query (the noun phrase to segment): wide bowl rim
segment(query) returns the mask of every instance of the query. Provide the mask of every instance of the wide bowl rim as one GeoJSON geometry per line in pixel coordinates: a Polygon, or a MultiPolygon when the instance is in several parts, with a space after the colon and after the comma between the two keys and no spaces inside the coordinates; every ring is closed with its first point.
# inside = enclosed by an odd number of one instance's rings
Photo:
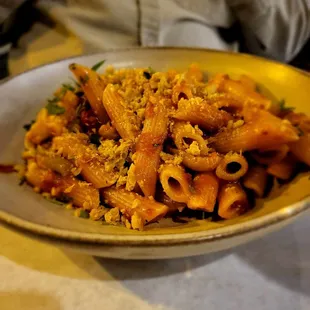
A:
{"type": "MultiPolygon", "coordinates": [[[[66,241],[82,243],[123,246],[150,246],[179,245],[209,242],[214,242],[219,240],[242,235],[247,233],[264,229],[295,217],[310,208],[310,195],[307,196],[295,203],[265,215],[247,221],[209,230],[182,233],[168,234],[154,234],[150,235],[140,234],[129,235],[121,234],[105,234],[75,231],[57,228],[34,223],[21,218],[4,211],[0,210],[0,221],[23,231],[55,239],[66,241]]],[[[261,57],[247,54],[223,51],[201,48],[179,47],[134,47],[132,48],[125,48],[108,50],[97,53],[80,55],[66,58],[42,65],[8,78],[1,82],[0,87],[21,76],[26,75],[40,69],[73,59],[107,54],[108,53],[120,53],[128,51],[143,50],[184,50],[197,51],[209,53],[220,53],[235,57],[245,57],[273,64],[287,68],[305,76],[310,80],[310,76],[307,72],[279,62],[261,57]]]]}

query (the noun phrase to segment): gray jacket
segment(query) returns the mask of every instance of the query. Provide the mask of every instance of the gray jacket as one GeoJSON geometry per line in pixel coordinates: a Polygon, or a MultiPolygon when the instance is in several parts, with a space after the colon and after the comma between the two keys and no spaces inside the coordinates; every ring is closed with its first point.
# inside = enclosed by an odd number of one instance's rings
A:
{"type": "MultiPolygon", "coordinates": [[[[228,50],[238,50],[237,43],[226,43],[218,34],[217,27],[230,28],[237,19],[241,25],[247,48],[254,54],[289,62],[300,50],[310,35],[310,0],[90,0],[40,0],[39,4],[40,8],[62,23],[85,43],[85,51],[95,51],[105,49],[140,45],[147,46],[197,46],[228,50]]],[[[0,0],[6,2],[10,1],[0,0]]]]}

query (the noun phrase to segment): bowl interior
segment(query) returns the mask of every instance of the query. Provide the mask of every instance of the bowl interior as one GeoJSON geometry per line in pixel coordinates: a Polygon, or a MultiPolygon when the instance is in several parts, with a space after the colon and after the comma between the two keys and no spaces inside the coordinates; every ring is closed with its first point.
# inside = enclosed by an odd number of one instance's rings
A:
{"type": "MultiPolygon", "coordinates": [[[[23,148],[24,124],[29,123],[44,104],[46,99],[64,82],[70,82],[68,66],[71,62],[76,62],[91,66],[101,60],[106,58],[106,65],[113,64],[116,68],[125,67],[146,67],[150,66],[158,70],[165,70],[169,68],[184,69],[193,62],[198,63],[207,74],[219,72],[228,73],[234,75],[243,73],[249,75],[260,85],[264,92],[272,94],[274,100],[285,99],[288,106],[295,106],[297,112],[304,112],[310,115],[310,77],[306,74],[290,67],[262,59],[245,55],[193,49],[139,49],[135,50],[127,50],[77,57],[46,65],[20,75],[5,83],[0,86],[1,97],[0,128],[0,163],[16,163],[21,162],[20,156],[23,148]]],[[[247,221],[247,225],[251,226],[252,220],[260,219],[264,220],[264,216],[289,211],[281,209],[303,199],[310,194],[309,173],[298,176],[290,183],[272,191],[268,198],[264,200],[258,200],[254,209],[238,219],[218,222],[201,221],[197,220],[184,224],[177,224],[165,219],[161,223],[147,226],[145,231],[139,232],[73,217],[72,212],[45,200],[26,186],[18,186],[18,179],[16,175],[8,175],[0,174],[0,218],[4,219],[9,222],[17,218],[28,223],[38,224],[50,230],[57,229],[76,234],[80,237],[86,234],[97,234],[119,238],[127,237],[140,238],[173,235],[201,232],[207,235],[215,234],[219,231],[223,232],[234,229],[247,221]]]]}

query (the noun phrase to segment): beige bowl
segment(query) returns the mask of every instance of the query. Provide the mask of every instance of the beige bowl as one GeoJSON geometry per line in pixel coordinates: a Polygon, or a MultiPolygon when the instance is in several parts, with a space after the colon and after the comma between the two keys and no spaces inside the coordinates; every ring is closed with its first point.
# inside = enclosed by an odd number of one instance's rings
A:
{"type": "MultiPolygon", "coordinates": [[[[33,236],[64,247],[82,251],[92,254],[107,257],[149,259],[178,257],[195,255],[222,250],[254,239],[286,225],[304,211],[310,207],[310,182],[308,173],[299,176],[291,183],[273,191],[267,199],[258,201],[256,206],[253,210],[237,219],[218,222],[210,222],[206,220],[197,220],[184,224],[177,224],[167,220],[148,226],[143,233],[74,217],[71,212],[60,206],[50,203],[26,186],[18,186],[17,176],[0,174],[0,220],[33,236]]],[[[69,81],[68,65],[73,62],[91,65],[103,59],[117,67],[144,67],[151,66],[157,70],[165,70],[169,68],[184,69],[193,62],[198,63],[207,73],[226,72],[233,75],[244,73],[249,75],[277,100],[284,98],[289,106],[296,106],[296,110],[310,115],[310,78],[308,74],[285,65],[252,56],[199,49],[150,48],[152,49],[128,49],[67,59],[26,72],[0,85],[1,100],[0,127],[1,144],[0,149],[0,163],[13,163],[20,162],[24,133],[22,126],[34,118],[36,113],[43,105],[45,101],[61,83],[69,81]]]]}

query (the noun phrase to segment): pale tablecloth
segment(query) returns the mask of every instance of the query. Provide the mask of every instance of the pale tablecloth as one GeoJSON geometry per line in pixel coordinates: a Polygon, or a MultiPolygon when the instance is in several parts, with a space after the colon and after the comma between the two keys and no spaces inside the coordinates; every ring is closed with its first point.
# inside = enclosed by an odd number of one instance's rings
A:
{"type": "MultiPolygon", "coordinates": [[[[143,310],[174,309],[183,310],[192,309],[201,310],[205,309],[212,310],[270,310],[274,309],[289,310],[310,310],[310,213],[308,212],[293,224],[280,231],[253,242],[228,251],[203,256],[181,259],[154,261],[126,261],[105,259],[61,250],[52,246],[36,241],[0,226],[0,310],[39,310],[71,310],[94,309],[123,310],[139,309],[143,310]]],[[[39,35],[27,42],[26,53],[13,52],[10,64],[14,74],[33,66],[62,57],[81,53],[80,43],[72,37],[64,39],[62,32],[58,31],[52,33],[41,27],[37,26],[36,30],[39,35]]]]}

